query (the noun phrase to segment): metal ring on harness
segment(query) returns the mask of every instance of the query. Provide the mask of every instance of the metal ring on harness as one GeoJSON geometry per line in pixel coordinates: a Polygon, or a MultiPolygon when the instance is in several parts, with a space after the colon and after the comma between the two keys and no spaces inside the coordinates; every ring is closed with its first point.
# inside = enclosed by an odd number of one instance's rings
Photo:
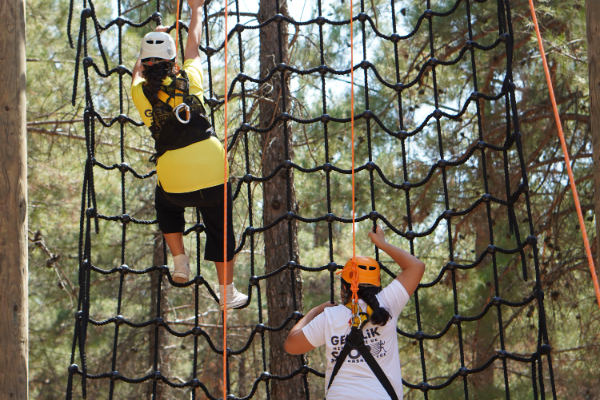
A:
{"type": "Polygon", "coordinates": [[[358,304],[353,300],[344,305],[351,310],[352,316],[351,314],[350,325],[361,329],[365,326],[368,321],[369,323],[373,311],[371,307],[367,305],[367,309],[366,312],[362,312],[358,304]]]}
{"type": "Polygon", "coordinates": [[[182,103],[175,107],[174,111],[173,111],[176,117],[181,123],[185,124],[189,123],[190,119],[191,119],[190,108],[186,103],[182,103]],[[181,108],[184,108],[186,113],[186,120],[182,120],[179,115],[181,108]]]}

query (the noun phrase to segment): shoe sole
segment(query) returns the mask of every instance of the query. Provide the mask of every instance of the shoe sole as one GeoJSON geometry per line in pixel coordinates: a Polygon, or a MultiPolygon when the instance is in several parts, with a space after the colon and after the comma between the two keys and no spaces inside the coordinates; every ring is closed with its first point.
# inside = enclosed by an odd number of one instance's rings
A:
{"type": "Polygon", "coordinates": [[[181,275],[174,273],[172,276],[172,280],[177,283],[184,283],[188,282],[189,278],[190,277],[181,274],[181,275]]]}
{"type": "MultiPolygon", "coordinates": [[[[229,303],[227,308],[228,310],[233,309],[238,309],[243,306],[246,305],[247,301],[246,299],[245,301],[244,301],[240,303],[229,303]]],[[[225,306],[221,305],[220,305],[220,309],[223,310],[225,306]]]]}

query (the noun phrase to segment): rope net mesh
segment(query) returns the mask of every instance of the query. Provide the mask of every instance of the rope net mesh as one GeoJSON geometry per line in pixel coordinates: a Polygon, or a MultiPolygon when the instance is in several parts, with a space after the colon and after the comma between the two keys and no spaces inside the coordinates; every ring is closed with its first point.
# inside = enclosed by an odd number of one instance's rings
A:
{"type": "MultiPolygon", "coordinates": [[[[400,318],[398,331],[406,397],[413,398],[474,398],[490,378],[497,397],[556,398],[539,265],[518,116],[518,94],[513,76],[514,33],[509,1],[368,2],[354,1],[354,50],[356,141],[355,154],[357,253],[374,256],[382,265],[385,285],[400,268],[360,236],[379,222],[387,231],[387,240],[408,249],[427,263],[427,274],[400,318]],[[525,338],[512,329],[520,323],[531,325],[525,338]]],[[[288,330],[303,314],[302,294],[321,301],[336,300],[339,286],[335,273],[351,255],[352,226],[349,89],[349,4],[315,2],[298,9],[274,0],[271,14],[237,0],[229,3],[229,90],[228,145],[236,240],[236,282],[250,294],[248,306],[228,316],[227,399],[271,398],[274,383],[301,379],[304,398],[323,398],[324,360],[323,349],[306,356],[289,356],[287,373],[273,372],[271,333],[288,330]],[[274,301],[291,304],[292,310],[281,320],[270,320],[267,297],[269,280],[284,279],[292,289],[274,301]],[[263,167],[276,131],[283,132],[284,145],[271,170],[263,167]],[[286,225],[280,248],[268,248],[266,232],[286,225]],[[263,265],[269,252],[281,252],[287,260],[268,272],[263,265]],[[281,199],[265,205],[263,196],[267,185],[277,185],[281,199]],[[261,41],[275,43],[269,63],[260,59],[261,41]],[[275,102],[269,121],[260,118],[261,106],[275,102]],[[264,221],[266,206],[276,210],[277,217],[264,221]]],[[[85,0],[80,4],[70,3],[69,40],[77,49],[73,102],[84,109],[87,159],[84,168],[79,249],[79,297],[66,398],[86,397],[91,387],[110,398],[123,398],[133,383],[142,384],[150,398],[189,391],[191,398],[221,399],[222,316],[216,296],[214,267],[202,265],[204,228],[198,211],[187,210],[186,246],[192,252],[194,279],[185,284],[175,284],[169,275],[167,250],[157,229],[152,207],[154,173],[146,161],[153,145],[129,97],[130,75],[141,35],[160,23],[174,22],[175,3],[152,1],[138,6],[122,0],[105,4],[85,0]],[[110,239],[120,251],[114,260],[104,260],[93,243],[110,239]],[[97,144],[106,139],[121,143],[117,154],[104,152],[97,144]],[[146,355],[142,370],[129,362],[138,351],[146,355]],[[130,257],[140,245],[148,250],[145,257],[130,257]],[[119,104],[106,102],[111,92],[119,104]],[[98,363],[100,353],[109,361],[98,363]],[[124,347],[136,341],[143,346],[124,347]]],[[[212,124],[223,139],[223,73],[224,59],[223,4],[204,5],[205,19],[202,42],[205,94],[212,124]]],[[[181,58],[187,25],[182,17],[178,45],[181,58]]]]}

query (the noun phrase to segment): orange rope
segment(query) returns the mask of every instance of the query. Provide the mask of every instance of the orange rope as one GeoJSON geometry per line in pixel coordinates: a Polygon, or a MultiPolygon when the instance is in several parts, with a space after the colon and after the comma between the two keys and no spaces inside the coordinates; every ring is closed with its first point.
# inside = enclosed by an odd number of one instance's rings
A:
{"type": "Polygon", "coordinates": [[[558,130],[558,133],[563,151],[570,184],[579,221],[581,231],[593,281],[598,305],[600,308],[600,287],[594,264],[593,257],[587,234],[585,227],[583,215],[576,187],[575,180],[572,170],[566,142],[564,136],[562,125],[559,114],[556,101],[549,69],[545,53],[541,35],[537,19],[533,0],[529,0],[530,9],[537,37],[545,74],[549,90],[550,97],[558,130]]]}
{"type": "Polygon", "coordinates": [[[222,295],[223,309],[223,399],[225,400],[227,396],[227,278],[227,267],[228,263],[227,256],[227,231],[228,215],[227,211],[228,201],[228,189],[227,185],[228,181],[228,95],[227,75],[228,65],[227,57],[228,51],[228,27],[227,23],[228,17],[228,4],[225,0],[224,15],[224,28],[225,32],[224,49],[224,79],[225,83],[224,100],[224,162],[223,166],[224,170],[224,227],[223,251],[224,269],[223,275],[224,282],[224,290],[222,295]]]}
{"type": "MultiPolygon", "coordinates": [[[[350,32],[351,66],[350,70],[351,78],[351,135],[352,157],[352,220],[353,254],[352,261],[353,281],[351,285],[352,297],[353,306],[358,304],[358,269],[354,260],[356,256],[356,242],[355,211],[355,148],[354,105],[354,77],[353,68],[354,64],[353,59],[353,7],[352,0],[350,0],[350,32]]],[[[353,313],[358,312],[353,308],[353,313]]]]}
{"type": "Polygon", "coordinates": [[[179,37],[178,39],[179,31],[179,27],[180,7],[180,0],[177,0],[176,22],[176,26],[175,47],[175,71],[178,72],[179,68],[177,59],[178,49],[178,43],[179,37]]]}

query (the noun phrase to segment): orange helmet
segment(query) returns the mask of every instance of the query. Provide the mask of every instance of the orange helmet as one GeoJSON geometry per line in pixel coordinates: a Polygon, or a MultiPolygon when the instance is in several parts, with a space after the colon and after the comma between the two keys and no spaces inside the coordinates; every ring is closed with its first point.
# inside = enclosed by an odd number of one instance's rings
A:
{"type": "Polygon", "coordinates": [[[358,272],[358,281],[359,285],[364,284],[370,284],[378,287],[381,286],[380,267],[378,262],[374,258],[363,256],[356,256],[349,260],[345,265],[341,275],[342,279],[348,283],[352,283],[353,279],[352,262],[354,261],[357,266],[358,272]]]}

